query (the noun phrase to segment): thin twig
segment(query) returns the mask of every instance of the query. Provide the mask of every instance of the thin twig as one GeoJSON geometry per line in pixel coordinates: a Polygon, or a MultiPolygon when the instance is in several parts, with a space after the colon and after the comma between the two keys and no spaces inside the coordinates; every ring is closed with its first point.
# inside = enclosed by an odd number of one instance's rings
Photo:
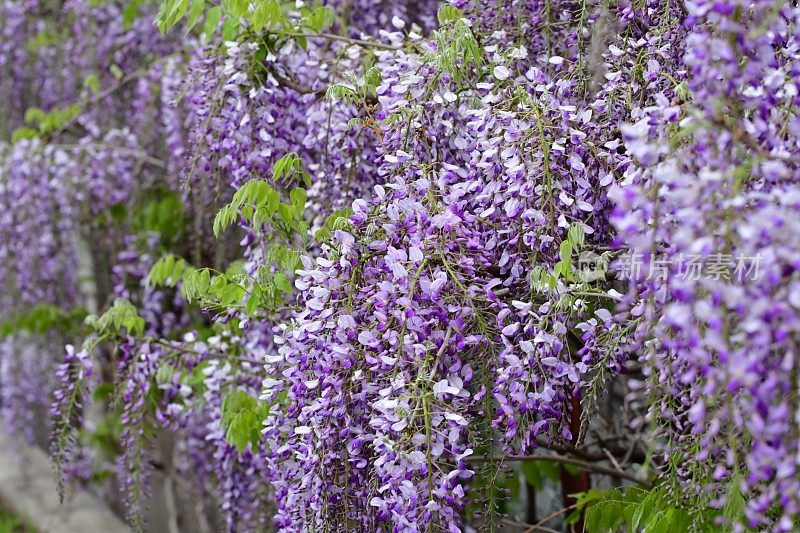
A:
{"type": "Polygon", "coordinates": [[[607,448],[603,447],[602,450],[609,459],[609,460],[614,466],[618,471],[623,472],[623,470],[620,465],[617,461],[616,459],[607,448]]]}
{"type": "Polygon", "coordinates": [[[312,94],[318,98],[324,96],[326,92],[325,88],[315,90],[309,87],[302,85],[289,77],[285,77],[273,70],[270,72],[275,79],[279,84],[281,86],[288,88],[302,94],[312,94]]]}
{"type": "MultiPolygon", "coordinates": [[[[133,81],[146,75],[151,71],[152,67],[160,63],[174,58],[176,54],[171,54],[155,60],[147,65],[128,74],[119,79],[117,83],[106,88],[98,92],[90,98],[77,102],[82,108],[82,113],[89,106],[96,104],[133,81]]],[[[59,128],[53,132],[53,138],[63,132],[75,124],[81,115],[81,112],[66,122],[59,128]]]]}
{"type": "Polygon", "coordinates": [[[535,529],[531,530],[530,528],[534,527],[534,525],[523,522],[517,521],[506,518],[502,520],[504,523],[509,525],[514,526],[521,528],[526,528],[524,532],[531,531],[541,531],[547,533],[561,533],[554,529],[547,527],[539,526],[535,529]]]}
{"type": "Polygon", "coordinates": [[[569,294],[573,296],[592,297],[603,298],[610,299],[616,301],[621,301],[623,298],[620,296],[613,296],[609,294],[605,293],[585,292],[579,291],[569,292],[569,294]]]}
{"type": "MultiPolygon", "coordinates": [[[[438,350],[434,364],[431,370],[428,374],[428,378],[432,381],[434,380],[434,377],[438,367],[439,361],[442,356],[446,350],[448,346],[449,340],[452,333],[452,328],[448,327],[446,331],[445,336],[439,350],[438,350]]],[[[419,396],[417,400],[413,410],[412,411],[412,415],[418,412],[419,407],[423,397],[419,396]]]]}
{"type": "Polygon", "coordinates": [[[351,38],[334,34],[320,33],[287,33],[286,35],[293,37],[320,38],[334,41],[338,41],[362,46],[376,48],[386,50],[399,50],[403,47],[377,42],[351,38]]]}
{"type": "Polygon", "coordinates": [[[446,350],[452,333],[452,326],[447,329],[441,346],[437,353],[435,361],[430,373],[430,379],[433,380],[438,368],[439,363],[442,356],[446,350]]]}
{"type": "Polygon", "coordinates": [[[535,524],[532,525],[521,533],[532,533],[536,531],[553,531],[552,529],[542,526],[551,520],[576,508],[577,508],[577,504],[574,504],[567,507],[561,509],[546,516],[535,524]]]}
{"type": "Polygon", "coordinates": [[[109,144],[100,142],[93,142],[83,144],[79,143],[73,144],[50,144],[53,148],[72,151],[73,150],[84,150],[90,148],[104,149],[113,151],[124,155],[128,155],[152,165],[163,169],[167,169],[167,164],[159,159],[151,156],[143,151],[109,144]]]}
{"type": "Polygon", "coordinates": [[[485,456],[473,456],[465,457],[463,461],[470,462],[497,462],[520,461],[549,461],[561,464],[567,464],[576,466],[593,473],[608,475],[625,479],[646,487],[650,486],[649,482],[639,479],[636,475],[626,472],[621,472],[615,469],[564,456],[544,454],[534,454],[530,455],[507,455],[485,456]]]}

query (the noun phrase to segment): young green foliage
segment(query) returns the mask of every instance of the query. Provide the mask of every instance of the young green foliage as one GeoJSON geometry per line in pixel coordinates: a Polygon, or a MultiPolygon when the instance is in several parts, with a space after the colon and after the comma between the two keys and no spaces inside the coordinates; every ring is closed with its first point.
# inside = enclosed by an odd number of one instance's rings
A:
{"type": "Polygon", "coordinates": [[[345,73],[344,77],[348,80],[349,84],[339,83],[332,84],[326,91],[326,98],[332,101],[340,101],[346,103],[357,103],[363,106],[376,98],[376,91],[382,80],[381,72],[376,66],[366,68],[363,78],[359,79],[359,77],[352,73],[345,73]]]}
{"type": "Polygon", "coordinates": [[[559,465],[550,461],[526,461],[521,464],[521,470],[525,478],[526,482],[537,490],[541,490],[544,486],[546,482],[554,482],[559,480],[561,472],[559,465]]]}
{"type": "Polygon", "coordinates": [[[305,27],[316,33],[322,32],[330,28],[336,20],[336,14],[332,8],[327,6],[322,6],[315,8],[307,8],[303,10],[301,18],[300,25],[305,27]]]}
{"type": "MultiPolygon", "coordinates": [[[[296,28],[289,17],[289,12],[294,6],[294,2],[283,0],[222,0],[221,4],[206,6],[205,0],[162,0],[156,23],[162,33],[166,33],[185,18],[185,31],[192,31],[197,25],[204,14],[203,33],[208,40],[219,31],[221,22],[221,35],[224,41],[233,41],[238,37],[242,28],[246,28],[247,32],[260,32],[265,29],[287,33],[296,28]]],[[[299,24],[312,29],[317,32],[329,27],[333,22],[333,12],[328,7],[309,8],[302,9],[302,15],[299,24]]]]}
{"type": "Polygon", "coordinates": [[[333,231],[340,229],[345,229],[349,223],[349,218],[353,213],[352,209],[348,207],[337,210],[328,216],[322,227],[315,232],[315,239],[320,242],[328,240],[332,235],[333,231]]]}
{"type": "MultiPolygon", "coordinates": [[[[604,533],[621,531],[651,533],[668,533],[674,531],[720,531],[718,519],[722,515],[728,525],[740,522],[743,516],[742,507],[734,510],[721,511],[709,508],[695,509],[691,514],[685,509],[676,505],[667,495],[666,489],[659,486],[648,490],[638,487],[619,488],[603,491],[593,489],[587,492],[576,494],[577,508],[567,519],[567,523],[576,523],[583,511],[584,515],[584,530],[588,533],[604,533]]],[[[730,486],[736,486],[735,480],[730,486]]]]}
{"type": "Polygon", "coordinates": [[[222,405],[221,425],[226,435],[226,439],[231,445],[235,446],[240,453],[249,447],[256,447],[260,438],[260,432],[262,421],[267,417],[267,405],[242,390],[236,390],[225,398],[222,405]]]}
{"type": "Polygon", "coordinates": [[[425,60],[436,64],[439,70],[451,74],[456,82],[460,82],[473,67],[478,68],[484,63],[483,51],[463,13],[452,5],[445,5],[438,11],[438,19],[440,23],[440,28],[432,33],[431,37],[436,43],[436,50],[425,54],[425,60]]]}
{"type": "Polygon", "coordinates": [[[160,192],[156,197],[145,204],[132,214],[132,228],[135,233],[140,234],[148,232],[155,232],[159,234],[163,245],[167,245],[180,235],[184,227],[185,216],[183,203],[178,194],[160,192]]]}
{"type": "Polygon", "coordinates": [[[16,142],[23,139],[28,139],[47,136],[60,129],[77,116],[82,111],[83,107],[79,102],[65,107],[55,108],[48,112],[36,107],[28,108],[25,113],[25,121],[28,125],[17,128],[12,134],[12,142],[16,142]]]}
{"type": "Polygon", "coordinates": [[[444,26],[450,23],[452,23],[464,17],[463,12],[454,6],[450,4],[445,4],[439,8],[437,14],[437,18],[440,26],[444,26]]]}
{"type": "Polygon", "coordinates": [[[243,185],[235,194],[231,202],[219,210],[213,224],[214,235],[218,237],[223,230],[241,218],[255,227],[260,227],[264,223],[280,228],[288,237],[295,231],[301,234],[308,230],[301,221],[307,198],[305,190],[298,188],[290,190],[290,203],[282,203],[280,194],[271,184],[285,184],[297,180],[309,187],[310,177],[304,168],[302,161],[297,154],[292,152],[284,156],[274,164],[272,183],[265,180],[253,180],[243,185]]]}
{"type": "Polygon", "coordinates": [[[93,315],[86,316],[85,323],[92,328],[99,334],[105,336],[122,336],[126,334],[134,336],[139,336],[143,334],[145,325],[144,319],[139,315],[136,307],[129,300],[122,298],[116,298],[112,306],[106,312],[99,316],[93,315]]]}
{"type": "Polygon", "coordinates": [[[25,332],[37,335],[42,335],[48,331],[56,328],[66,331],[72,329],[86,317],[87,313],[84,307],[77,307],[69,310],[65,310],[49,304],[44,303],[33,306],[28,312],[12,316],[0,323],[0,339],[16,333],[25,332]]]}
{"type": "Polygon", "coordinates": [[[569,281],[574,281],[575,277],[572,265],[572,256],[580,251],[583,246],[585,237],[585,232],[582,226],[578,224],[574,224],[568,229],[567,239],[560,244],[559,253],[560,261],[555,264],[554,271],[555,277],[561,277],[569,281]]]}
{"type": "Polygon", "coordinates": [[[158,260],[151,268],[146,280],[147,286],[166,286],[173,287],[177,285],[179,281],[183,280],[187,270],[190,268],[187,262],[183,259],[171,254],[167,254],[158,260]]]}

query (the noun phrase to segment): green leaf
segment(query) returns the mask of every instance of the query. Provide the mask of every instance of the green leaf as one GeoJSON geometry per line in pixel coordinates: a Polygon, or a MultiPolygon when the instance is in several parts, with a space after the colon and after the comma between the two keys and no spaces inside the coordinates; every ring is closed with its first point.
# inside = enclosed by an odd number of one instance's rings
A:
{"type": "Polygon", "coordinates": [[[144,233],[156,232],[161,234],[163,244],[169,244],[184,227],[184,206],[179,196],[174,193],[163,193],[159,192],[158,196],[135,210],[132,214],[132,226],[134,231],[139,234],[144,233]]]}
{"type": "Polygon", "coordinates": [[[637,531],[633,524],[634,515],[643,503],[643,500],[650,494],[646,491],[637,487],[629,487],[624,496],[625,504],[623,512],[623,517],[628,531],[637,531]]]}
{"type": "Polygon", "coordinates": [[[440,25],[445,25],[449,23],[453,22],[464,17],[463,13],[459,9],[454,6],[450,4],[444,4],[439,10],[437,14],[437,18],[440,25]]]}
{"type": "Polygon", "coordinates": [[[367,88],[371,93],[375,91],[382,81],[382,76],[380,70],[376,67],[371,67],[365,72],[364,79],[364,83],[367,88]]]}
{"type": "Polygon", "coordinates": [[[259,304],[258,300],[255,296],[251,296],[248,300],[245,307],[246,312],[248,316],[254,316],[258,308],[259,304]]]}
{"type": "Polygon", "coordinates": [[[222,37],[224,41],[234,41],[238,35],[239,29],[240,24],[238,19],[231,17],[227,17],[223,23],[222,32],[222,37]]]}
{"type": "Polygon", "coordinates": [[[117,80],[121,80],[123,76],[123,73],[121,69],[118,65],[114,64],[112,64],[109,68],[109,70],[113,77],[117,80]]]}
{"type": "Polygon", "coordinates": [[[324,6],[312,11],[302,18],[302,23],[316,33],[321,33],[332,25],[335,20],[335,12],[330,7],[324,6]]]}
{"type": "Polygon", "coordinates": [[[158,27],[162,34],[166,33],[174,25],[183,18],[188,8],[188,0],[163,0],[158,14],[156,20],[158,27]]]}
{"type": "Polygon", "coordinates": [[[227,13],[232,15],[237,18],[241,18],[247,16],[248,9],[250,2],[247,0],[222,0],[222,4],[224,9],[227,13]]]}
{"type": "Polygon", "coordinates": [[[572,280],[572,246],[568,240],[562,242],[559,249],[559,255],[561,260],[559,262],[556,266],[558,270],[558,274],[562,275],[565,279],[572,280]]]}
{"type": "Polygon", "coordinates": [[[116,298],[113,303],[112,307],[99,317],[92,315],[87,316],[85,321],[87,325],[93,328],[98,333],[102,335],[115,335],[122,336],[126,333],[135,336],[141,335],[144,331],[145,324],[144,319],[139,316],[137,308],[130,302],[123,298],[116,298]]]}
{"type": "Polygon", "coordinates": [[[240,303],[244,296],[245,292],[243,288],[237,284],[233,283],[229,283],[220,293],[219,296],[220,304],[226,307],[240,303]]]}
{"type": "Polygon", "coordinates": [[[265,205],[267,209],[270,214],[274,214],[280,204],[280,194],[272,188],[267,192],[265,205]]]}
{"type": "Polygon", "coordinates": [[[184,17],[188,8],[188,0],[174,0],[174,6],[170,14],[170,25],[174,25],[184,17]]]}
{"type": "Polygon", "coordinates": [[[130,0],[127,4],[122,14],[123,26],[125,30],[130,29],[134,21],[138,18],[139,14],[139,10],[142,0],[130,0]]]}
{"type": "Polygon", "coordinates": [[[571,225],[568,231],[568,236],[567,240],[570,244],[571,248],[571,252],[579,252],[583,246],[585,238],[585,231],[582,224],[575,223],[571,225]]]}
{"type": "Polygon", "coordinates": [[[354,88],[338,83],[336,84],[331,84],[326,91],[326,98],[332,101],[352,102],[358,95],[354,88]]]}
{"type": "Polygon", "coordinates": [[[24,119],[26,123],[33,124],[39,123],[43,121],[48,114],[38,107],[32,107],[25,110],[24,119]]]}
{"type": "Polygon", "coordinates": [[[100,402],[105,401],[111,398],[115,391],[115,387],[113,383],[104,382],[99,384],[93,393],[92,398],[96,401],[100,402]]]}
{"type": "Polygon", "coordinates": [[[191,8],[190,7],[186,24],[186,31],[188,32],[192,30],[195,26],[203,13],[205,5],[205,0],[192,0],[191,8]]]}
{"type": "Polygon", "coordinates": [[[673,508],[668,508],[658,514],[652,527],[648,527],[648,533],[669,533],[671,530],[671,526],[674,510],[673,508]]]}
{"type": "Polygon", "coordinates": [[[174,367],[168,364],[163,364],[157,369],[156,374],[156,383],[160,385],[168,383],[172,380],[172,378],[176,371],[174,367]]]}
{"type": "Polygon", "coordinates": [[[549,461],[524,461],[521,466],[521,470],[528,484],[537,490],[541,490],[546,480],[554,481],[558,480],[560,475],[558,465],[549,461]]]}
{"type": "Polygon", "coordinates": [[[608,491],[600,492],[593,489],[577,498],[578,502],[578,508],[585,508],[585,515],[584,526],[586,533],[600,533],[612,531],[616,531],[622,521],[624,509],[622,492],[616,488],[608,491]]]}
{"type": "Polygon", "coordinates": [[[292,205],[300,208],[304,207],[307,200],[307,193],[305,189],[299,188],[294,188],[290,193],[290,198],[292,205]]]}
{"type": "Polygon", "coordinates": [[[186,270],[190,268],[186,261],[171,254],[167,254],[158,260],[151,268],[146,281],[146,286],[166,286],[173,287],[177,285],[179,281],[185,279],[186,270]]]}
{"type": "Polygon", "coordinates": [[[204,23],[204,28],[203,32],[207,39],[210,39],[216,32],[218,28],[220,19],[222,14],[222,8],[218,4],[207,11],[204,23]]]}
{"type": "Polygon", "coordinates": [[[83,307],[76,307],[70,310],[65,310],[47,303],[41,303],[35,305],[26,312],[10,316],[0,323],[0,339],[16,333],[25,332],[42,335],[51,330],[56,329],[67,332],[74,328],[86,317],[87,313],[83,307]]]}
{"type": "Polygon", "coordinates": [[[731,525],[741,522],[744,516],[745,505],[745,501],[740,488],[740,480],[738,476],[732,478],[728,484],[728,488],[725,506],[723,508],[723,516],[727,521],[731,525]]]}
{"type": "Polygon", "coordinates": [[[286,26],[287,21],[283,11],[283,5],[277,0],[262,0],[257,3],[255,10],[250,15],[250,22],[251,28],[254,32],[258,32],[265,27],[272,29],[280,25],[286,26]]]}
{"type": "Polygon", "coordinates": [[[344,208],[336,211],[328,217],[322,227],[315,234],[315,239],[320,242],[328,240],[331,236],[334,229],[342,229],[345,225],[349,223],[349,218],[353,213],[352,209],[348,208],[344,208]]]}
{"type": "Polygon", "coordinates": [[[601,526],[600,522],[602,515],[604,506],[601,502],[591,506],[585,511],[584,522],[584,531],[587,533],[597,533],[601,531],[601,526]]]}
{"type": "Polygon", "coordinates": [[[282,272],[278,272],[274,278],[274,282],[276,287],[283,292],[288,294],[292,292],[292,286],[286,274],[282,272]]]}
{"type": "Polygon", "coordinates": [[[253,221],[254,212],[255,212],[254,208],[251,204],[247,204],[242,207],[241,212],[243,218],[248,221],[253,221]]]}
{"type": "Polygon", "coordinates": [[[277,211],[282,221],[287,224],[291,224],[295,218],[295,211],[291,205],[285,204],[280,204],[277,211]]]}
{"type": "Polygon", "coordinates": [[[639,527],[644,526],[652,519],[653,510],[661,506],[661,493],[657,490],[651,490],[637,507],[632,517],[632,526],[634,530],[638,530],[639,527]]]}
{"type": "Polygon", "coordinates": [[[270,2],[261,2],[254,11],[250,19],[252,30],[257,33],[261,31],[270,21],[270,2]]]}
{"type": "Polygon", "coordinates": [[[99,79],[96,74],[91,74],[85,78],[83,83],[84,87],[88,88],[93,94],[97,94],[100,89],[100,85],[99,79]]]}
{"type": "Polygon", "coordinates": [[[623,518],[623,506],[619,501],[615,501],[610,498],[617,498],[621,496],[618,489],[615,489],[609,496],[602,509],[602,513],[600,517],[600,522],[599,524],[603,531],[608,531],[612,532],[617,530],[621,523],[623,518]]]}
{"type": "Polygon", "coordinates": [[[559,250],[559,254],[561,261],[565,263],[569,263],[571,259],[572,247],[568,240],[561,243],[559,250]]]}
{"type": "Polygon", "coordinates": [[[241,453],[250,446],[256,447],[259,441],[262,422],[266,415],[266,409],[258,400],[240,389],[228,395],[223,401],[221,423],[222,427],[226,432],[226,440],[241,453]]]}
{"type": "Polygon", "coordinates": [[[279,159],[275,164],[273,168],[273,181],[277,183],[290,179],[295,174],[301,174],[305,173],[302,161],[298,155],[293,152],[289,152],[279,159]]]}
{"type": "Polygon", "coordinates": [[[12,143],[15,143],[21,140],[25,140],[37,138],[39,134],[38,131],[32,128],[23,126],[15,129],[12,134],[12,143]]]}

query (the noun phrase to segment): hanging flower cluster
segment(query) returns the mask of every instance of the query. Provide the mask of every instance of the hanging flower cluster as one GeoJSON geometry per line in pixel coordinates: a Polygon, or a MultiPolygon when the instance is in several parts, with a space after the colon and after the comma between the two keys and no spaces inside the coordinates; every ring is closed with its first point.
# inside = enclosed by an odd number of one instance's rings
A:
{"type": "MultiPolygon", "coordinates": [[[[629,80],[623,72],[630,41],[621,40],[608,48],[605,79],[589,94],[592,73],[579,59],[545,54],[550,43],[540,37],[512,47],[514,36],[483,21],[489,27],[443,27],[437,39],[462,38],[468,50],[472,33],[483,31],[482,50],[474,65],[450,64],[435,41],[416,40],[417,53],[385,52],[378,54],[383,83],[376,88],[382,119],[380,174],[386,177],[369,198],[354,201],[348,227],[335,232],[322,257],[305,259],[296,281],[304,307],[291,323],[280,326],[278,354],[268,357],[265,399],[274,405],[264,431],[272,457],[272,480],[279,508],[276,523],[292,531],[309,526],[370,529],[389,522],[396,531],[423,530],[433,525],[457,532],[475,469],[467,460],[496,448],[523,454],[540,445],[563,445],[578,441],[580,425],[573,422],[587,390],[620,371],[631,325],[618,323],[607,308],[619,294],[599,284],[583,283],[572,265],[573,253],[611,245],[608,191],[635,162],[623,152],[616,132],[606,121],[637,116],[617,93],[623,90],[654,106],[674,96],[674,80],[658,78],[659,64],[672,61],[669,45],[653,52],[646,71],[629,80]]],[[[518,24],[525,35],[527,22],[512,18],[501,22],[518,24]]]]}
{"type": "Polygon", "coordinates": [[[641,274],[631,288],[630,304],[648,317],[654,339],[643,346],[640,357],[649,371],[644,390],[658,399],[651,407],[653,417],[667,425],[664,453],[687,460],[675,462],[675,473],[692,493],[712,506],[723,506],[726,488],[746,496],[746,523],[751,527],[790,531],[797,528],[797,409],[793,391],[797,390],[798,267],[797,230],[800,197],[794,177],[798,157],[797,118],[792,110],[797,101],[797,10],[768,2],[739,3],[693,2],[687,4],[689,29],[683,61],[689,71],[687,91],[692,101],[691,113],[667,107],[644,109],[640,119],[622,128],[626,147],[641,164],[612,195],[618,203],[613,218],[619,236],[641,260],[641,274]],[[683,132],[691,133],[686,141],[674,141],[683,132]]]}

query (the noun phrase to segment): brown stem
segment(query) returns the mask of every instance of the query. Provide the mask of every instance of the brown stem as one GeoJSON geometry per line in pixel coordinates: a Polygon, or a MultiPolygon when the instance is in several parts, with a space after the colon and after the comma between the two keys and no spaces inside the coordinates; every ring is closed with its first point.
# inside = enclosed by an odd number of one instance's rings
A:
{"type": "MultiPolygon", "coordinates": [[[[576,474],[572,474],[562,465],[561,472],[562,495],[563,503],[565,508],[576,505],[577,501],[573,495],[582,492],[587,492],[590,488],[590,480],[588,471],[584,470],[576,474]]],[[[572,444],[577,445],[581,427],[581,407],[579,397],[574,393],[571,398],[571,404],[570,429],[572,433],[572,444]]],[[[575,524],[569,526],[568,531],[575,533],[583,533],[583,515],[575,524]]],[[[616,472],[616,470],[608,469],[616,472]]]]}
{"type": "Polygon", "coordinates": [[[550,514],[546,516],[541,520],[532,525],[521,533],[532,533],[536,531],[541,531],[548,528],[544,528],[543,525],[557,517],[566,513],[576,508],[577,504],[572,506],[563,508],[550,514]]]}
{"type": "Polygon", "coordinates": [[[528,455],[504,455],[482,456],[470,456],[463,459],[467,462],[499,462],[522,461],[549,461],[565,465],[573,465],[589,472],[604,475],[619,477],[638,484],[644,487],[649,487],[651,483],[640,479],[632,473],[626,472],[621,472],[616,469],[592,463],[569,457],[549,454],[532,454],[528,455]]]}

